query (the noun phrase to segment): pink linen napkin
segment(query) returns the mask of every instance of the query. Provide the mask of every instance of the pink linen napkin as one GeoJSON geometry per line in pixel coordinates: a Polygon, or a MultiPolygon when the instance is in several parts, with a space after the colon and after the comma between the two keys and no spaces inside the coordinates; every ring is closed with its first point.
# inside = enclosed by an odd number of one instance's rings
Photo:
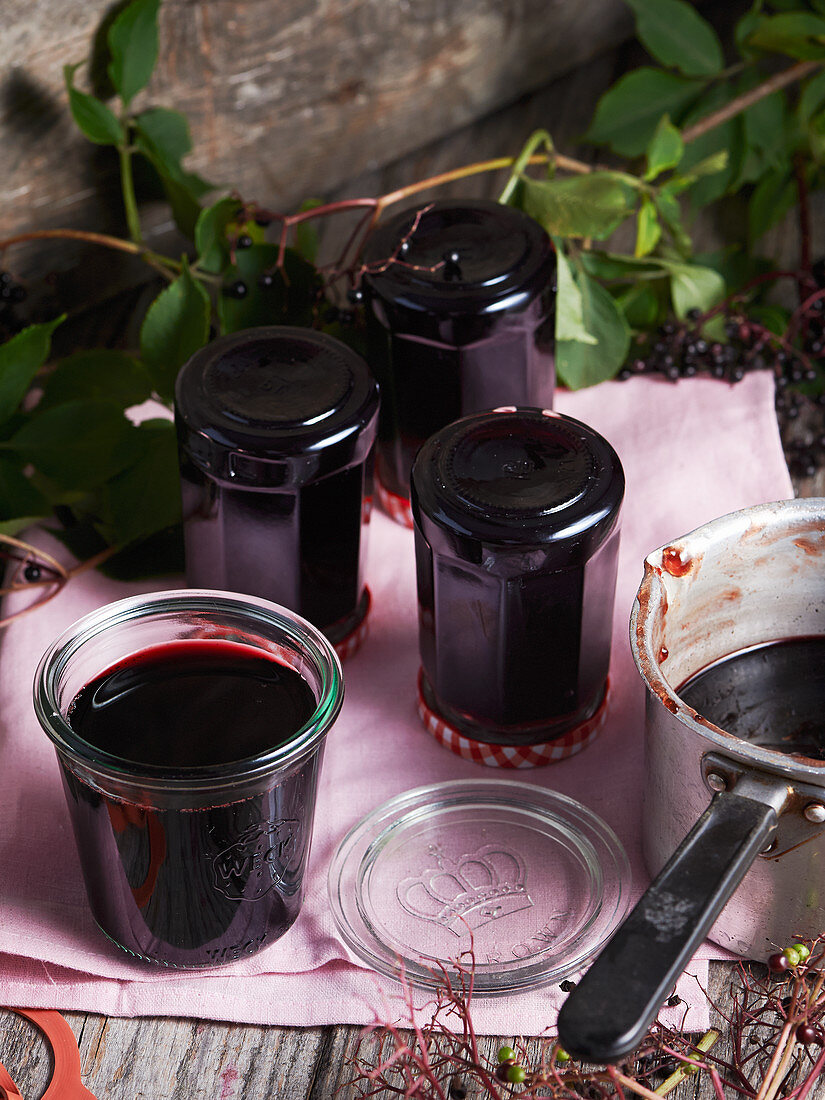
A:
{"type": "MultiPolygon", "coordinates": [[[[441,748],[422,728],[414,705],[418,664],[413,535],[378,512],[373,514],[367,575],[374,600],[369,632],[362,649],[345,663],[346,702],[329,739],[321,782],[305,904],[297,923],[283,939],[257,955],[213,972],[180,974],[135,963],[104,940],[89,914],[53,749],[37,725],[30,702],[34,667],[50,641],[76,618],[102,604],[138,591],[182,586],[180,577],[148,584],[123,584],[92,573],[77,579],[44,608],[11,624],[0,645],[0,934],[0,1002],[101,1012],[113,1015],[174,1015],[280,1025],[370,1022],[383,996],[397,996],[398,986],[369,972],[339,941],[327,903],[326,872],[341,837],[367,812],[402,790],[448,779],[501,776],[557,790],[586,804],[613,826],[629,853],[636,897],[648,880],[639,854],[644,694],[628,645],[628,620],[646,553],[717,516],[751,504],[792,496],[774,414],[772,375],[758,372],[735,387],[704,379],[673,384],[641,378],[558,396],[556,408],[591,425],[607,437],[621,456],[627,478],[611,663],[612,696],[605,728],[593,746],[568,760],[539,769],[501,772],[464,760],[441,748]]],[[[476,1001],[473,1016],[479,1033],[538,1034],[553,1023],[564,994],[555,985],[516,996],[476,1001]]],[[[727,957],[721,949],[706,944],[677,987],[684,1003],[670,1012],[670,1020],[695,1030],[707,1026],[707,959],[727,957]]]]}

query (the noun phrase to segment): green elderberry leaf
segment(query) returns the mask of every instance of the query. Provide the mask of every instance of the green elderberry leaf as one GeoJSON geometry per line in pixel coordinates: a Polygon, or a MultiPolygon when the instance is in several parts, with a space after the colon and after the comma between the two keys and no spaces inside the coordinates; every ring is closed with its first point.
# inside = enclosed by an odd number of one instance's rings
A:
{"type": "Polygon", "coordinates": [[[661,238],[662,230],[656,206],[651,198],[645,194],[642,199],[637,218],[637,235],[634,253],[636,257],[643,258],[653,251],[661,238]]]}
{"type": "Polygon", "coordinates": [[[152,383],[145,366],[134,357],[124,352],[112,349],[93,349],[76,353],[62,360],[45,381],[41,398],[37,407],[39,411],[67,401],[81,398],[110,399],[124,409],[137,404],[151,397],[152,383]]]}
{"type": "Polygon", "coordinates": [[[0,458],[0,521],[4,523],[20,518],[29,520],[33,517],[45,517],[51,513],[51,505],[43,493],[38,490],[24,473],[21,460],[16,461],[10,456],[3,454],[0,458]]]}
{"type": "Polygon", "coordinates": [[[759,52],[751,48],[748,43],[750,36],[758,26],[763,17],[755,5],[737,21],[734,34],[736,46],[744,60],[752,60],[759,52]]]}
{"type": "Polygon", "coordinates": [[[555,330],[556,341],[577,341],[587,344],[596,344],[596,338],[584,326],[582,295],[575,281],[572,269],[564,250],[562,241],[556,237],[554,241],[557,264],[557,288],[555,330]]]}
{"type": "Polygon", "coordinates": [[[316,268],[291,249],[285,251],[283,272],[277,268],[279,248],[271,244],[263,244],[236,251],[236,265],[224,273],[227,289],[241,282],[246,293],[241,297],[226,293],[219,295],[218,310],[222,333],[230,333],[246,328],[272,324],[310,326],[313,320],[313,310],[321,285],[316,268]]]}
{"type": "Polygon", "coordinates": [[[767,304],[758,305],[754,303],[749,306],[749,316],[773,333],[778,336],[784,336],[787,330],[791,315],[789,310],[777,305],[767,304]]]}
{"type": "Polygon", "coordinates": [[[135,94],[148,84],[155,66],[158,54],[158,33],[157,18],[160,0],[133,0],[117,17],[108,30],[108,42],[111,58],[108,68],[108,74],[114,86],[124,103],[128,106],[135,94]]]}
{"type": "Polygon", "coordinates": [[[136,460],[104,485],[100,491],[99,507],[102,531],[110,544],[126,545],[180,523],[181,507],[175,428],[171,420],[155,419],[141,423],[136,430],[139,452],[136,460]]]}
{"type": "Polygon", "coordinates": [[[50,352],[52,332],[66,317],[62,315],[51,322],[29,326],[0,346],[0,424],[5,423],[16,411],[36,374],[46,361],[50,352]]]}
{"type": "Polygon", "coordinates": [[[801,60],[807,60],[825,58],[825,18],[810,12],[797,12],[772,15],[762,18],[750,35],[746,42],[749,47],[772,53],[780,53],[801,60]]]}
{"type": "Polygon", "coordinates": [[[125,137],[122,125],[108,106],[97,98],[77,90],[73,84],[74,73],[80,65],[65,65],[63,71],[68,93],[70,110],[76,125],[91,142],[103,145],[118,145],[124,143],[125,137]]]}
{"type": "Polygon", "coordinates": [[[760,276],[775,270],[775,265],[770,259],[756,256],[749,250],[741,245],[725,245],[723,248],[694,254],[694,262],[702,266],[714,269],[721,275],[725,283],[727,293],[737,292],[760,276]]]}
{"type": "Polygon", "coordinates": [[[223,197],[212,205],[202,210],[195,226],[194,239],[198,257],[198,267],[205,271],[217,274],[223,271],[229,264],[230,254],[226,231],[230,224],[236,223],[242,209],[242,203],[233,197],[223,197]]]}
{"type": "Polygon", "coordinates": [[[580,262],[587,273],[600,279],[611,281],[621,280],[628,281],[661,276],[661,262],[657,259],[639,259],[627,255],[589,250],[581,253],[580,262]]]}
{"type": "Polygon", "coordinates": [[[628,156],[639,156],[645,151],[663,114],[677,117],[697,98],[704,86],[701,81],[647,67],[640,67],[623,76],[600,99],[591,125],[586,135],[588,141],[607,144],[617,153],[628,156]]]}
{"type": "Polygon", "coordinates": [[[90,489],[104,483],[135,460],[137,452],[136,430],[115,403],[103,400],[75,400],[40,412],[36,411],[8,442],[8,447],[61,487],[76,490],[90,489]]]}
{"type": "Polygon", "coordinates": [[[191,139],[188,122],[180,112],[164,108],[152,108],[137,115],[134,120],[134,138],[136,147],[146,158],[157,172],[171,207],[177,225],[186,236],[193,237],[201,210],[200,201],[214,186],[196,174],[183,169],[181,161],[191,151],[191,139]]]}
{"type": "Polygon", "coordinates": [[[652,286],[644,284],[638,284],[631,287],[616,298],[617,304],[621,309],[630,328],[641,330],[652,328],[659,319],[662,313],[662,306],[661,299],[652,286]]]}
{"type": "Polygon", "coordinates": [[[712,76],[721,72],[724,62],[721,44],[711,25],[686,0],[626,0],[636,15],[637,35],[648,51],[665,66],[676,68],[688,76],[712,76]]]}
{"type": "Polygon", "coordinates": [[[705,177],[727,171],[729,159],[728,150],[722,149],[698,162],[687,172],[673,176],[667,183],[670,194],[677,195],[690,188],[698,181],[705,177]]]}
{"type": "Polygon", "coordinates": [[[681,255],[687,258],[692,254],[692,241],[682,222],[682,210],[677,197],[680,184],[668,184],[661,187],[655,195],[653,199],[656,209],[662,221],[667,228],[674,245],[681,255]]]}
{"type": "Polygon", "coordinates": [[[591,344],[576,340],[558,341],[556,347],[556,363],[559,380],[573,390],[597,384],[614,376],[626,359],[630,344],[630,332],[623,313],[611,295],[598,283],[581,270],[577,274],[577,281],[581,295],[584,326],[596,342],[591,344]]]}
{"type": "Polygon", "coordinates": [[[605,172],[595,172],[590,174],[562,179],[538,180],[524,178],[520,198],[522,209],[542,224],[551,236],[605,239],[635,210],[636,192],[616,174],[605,172]]]}
{"type": "Polygon", "coordinates": [[[788,123],[786,99],[783,92],[776,92],[757,102],[743,113],[745,136],[749,149],[760,154],[760,166],[767,165],[777,166],[787,155],[788,139],[791,129],[788,123]]]}
{"type": "Polygon", "coordinates": [[[748,202],[748,225],[749,239],[752,245],[769,229],[779,222],[797,201],[797,187],[789,165],[779,168],[773,168],[765,172],[757,184],[748,202]]]}
{"type": "MultiPolygon", "coordinates": [[[[738,173],[744,154],[744,129],[740,116],[713,128],[692,141],[687,145],[679,167],[679,175],[689,177],[698,166],[712,157],[725,154],[726,167],[718,172],[705,175],[696,180],[690,191],[690,204],[693,212],[721,198],[730,188],[734,178],[738,173]]],[[[682,126],[687,127],[712,114],[731,101],[736,93],[732,82],[724,82],[713,86],[697,100],[682,120],[682,126]]]]}
{"type": "Polygon", "coordinates": [[[797,106],[797,116],[803,128],[807,126],[813,116],[825,102],[825,69],[815,75],[802,86],[797,106]]]}
{"type": "Polygon", "coordinates": [[[213,185],[182,167],[182,159],[191,151],[192,145],[188,121],[181,113],[170,109],[155,107],[139,113],[134,120],[136,144],[153,164],[160,175],[170,177],[186,185],[196,198],[200,198],[213,189],[213,185]]]}
{"type": "Polygon", "coordinates": [[[647,148],[647,169],[644,179],[650,182],[663,172],[675,168],[681,160],[684,150],[684,145],[680,132],[671,122],[668,116],[663,115],[647,148]]]}
{"type": "Polygon", "coordinates": [[[689,310],[698,309],[704,313],[717,304],[725,296],[725,282],[721,275],[713,269],[699,265],[668,262],[663,262],[662,266],[666,268],[670,277],[672,299],[675,312],[680,319],[685,319],[689,310]]]}
{"type": "Polygon", "coordinates": [[[202,285],[193,278],[184,259],[182,272],[178,278],[160,293],[149,308],[142,324],[140,336],[141,357],[149,371],[157,393],[166,400],[173,396],[175,378],[180,368],[192,354],[206,343],[209,337],[210,315],[209,297],[202,285]]]}

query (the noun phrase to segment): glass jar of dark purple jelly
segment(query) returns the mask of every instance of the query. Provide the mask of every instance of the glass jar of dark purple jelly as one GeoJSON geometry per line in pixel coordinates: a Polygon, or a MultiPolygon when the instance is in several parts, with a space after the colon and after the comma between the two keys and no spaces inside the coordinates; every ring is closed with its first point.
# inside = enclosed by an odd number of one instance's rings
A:
{"type": "Polygon", "coordinates": [[[368,361],[383,390],[375,472],[383,502],[400,507],[409,500],[409,474],[416,451],[431,434],[461,416],[502,405],[552,406],[554,387],[555,256],[550,239],[539,224],[523,213],[490,200],[439,201],[420,210],[409,210],[377,228],[367,244],[363,284],[367,308],[368,361]]]}
{"type": "Polygon", "coordinates": [[[508,408],[463,418],[433,435],[420,450],[412,470],[412,507],[415,529],[420,635],[422,712],[448,730],[476,742],[506,746],[536,745],[571,735],[570,745],[581,744],[580,730],[602,710],[606,694],[624,476],[619,458],[608,442],[584,423],[548,410],[508,408]]]}
{"type": "Polygon", "coordinates": [[[176,384],[176,411],[182,491],[187,583],[193,587],[229,590],[259,596],[292,609],[320,628],[335,645],[353,637],[370,606],[364,580],[365,523],[368,517],[379,391],[363,359],[336,339],[314,330],[288,327],[263,327],[221,337],[196,353],[181,369],[176,384]]]}

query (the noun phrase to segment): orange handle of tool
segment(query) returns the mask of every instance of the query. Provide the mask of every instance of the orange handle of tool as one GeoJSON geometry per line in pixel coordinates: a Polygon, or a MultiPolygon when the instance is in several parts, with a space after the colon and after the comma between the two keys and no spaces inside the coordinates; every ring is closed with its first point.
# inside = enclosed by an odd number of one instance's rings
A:
{"type": "MultiPolygon", "coordinates": [[[[14,1012],[25,1017],[42,1031],[53,1052],[53,1074],[41,1100],[96,1100],[95,1096],[82,1084],[80,1054],[73,1031],[63,1016],[58,1011],[14,1008],[14,1012]]],[[[3,1090],[9,1100],[24,1100],[4,1067],[0,1063],[0,1100],[4,1100],[3,1090]]]]}

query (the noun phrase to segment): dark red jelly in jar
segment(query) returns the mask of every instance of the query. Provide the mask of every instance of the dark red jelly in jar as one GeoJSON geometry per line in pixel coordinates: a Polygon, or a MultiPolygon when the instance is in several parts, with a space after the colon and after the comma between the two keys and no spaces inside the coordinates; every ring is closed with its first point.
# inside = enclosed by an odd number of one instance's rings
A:
{"type": "Polygon", "coordinates": [[[221,337],[198,352],[182,367],[176,383],[176,410],[182,490],[187,583],[194,587],[228,590],[260,596],[299,613],[337,643],[353,631],[366,614],[369,599],[364,582],[365,535],[378,407],[378,389],[362,358],[335,339],[314,330],[268,326],[221,337]]]}
{"type": "Polygon", "coordinates": [[[507,745],[537,744],[564,734],[592,717],[604,701],[608,670],[624,476],[618,456],[606,440],[582,422],[545,410],[525,408],[484,413],[459,420],[429,438],[418,454],[412,472],[412,507],[415,529],[423,697],[429,708],[458,730],[479,741],[507,745]]]}
{"type": "MultiPolygon", "coordinates": [[[[293,922],[299,911],[321,753],[315,752],[252,797],[227,798],[225,803],[194,808],[191,804],[141,805],[109,797],[85,783],[63,762],[63,776],[91,907],[97,922],[118,945],[140,957],[174,967],[211,966],[247,956],[280,937],[293,922]]],[[[313,690],[297,671],[251,647],[230,641],[183,641],[149,647],[104,672],[80,690],[67,713],[72,730],[106,760],[122,761],[123,770],[159,770],[179,778],[249,758],[266,759],[266,755],[292,739],[311,720],[317,705],[313,690]]]]}
{"type": "Polygon", "coordinates": [[[409,475],[416,451],[431,434],[463,415],[503,405],[552,406],[554,389],[555,254],[544,228],[520,211],[489,201],[436,202],[422,209],[408,210],[377,229],[366,246],[364,285],[367,308],[368,362],[383,388],[376,470],[381,487],[404,500],[409,499],[409,475]]]}

